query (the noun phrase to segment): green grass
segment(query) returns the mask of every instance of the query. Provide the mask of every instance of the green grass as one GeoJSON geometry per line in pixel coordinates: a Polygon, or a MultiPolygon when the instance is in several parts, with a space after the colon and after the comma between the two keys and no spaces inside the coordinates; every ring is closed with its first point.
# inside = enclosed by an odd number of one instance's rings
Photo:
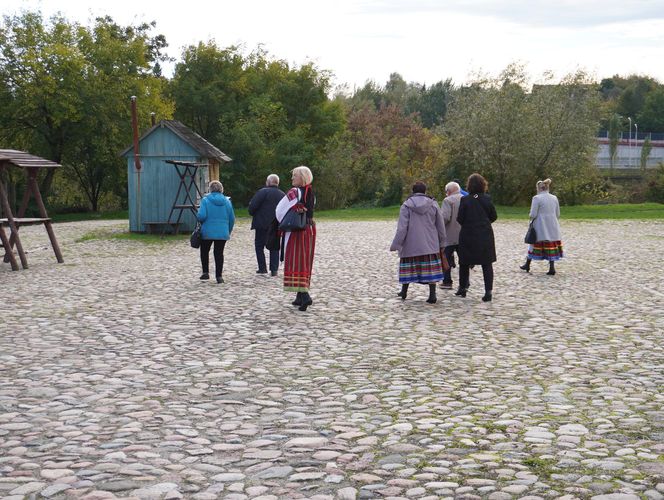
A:
{"type": "Polygon", "coordinates": [[[600,205],[586,205],[561,207],[561,218],[566,219],[609,219],[613,220],[628,219],[648,220],[657,219],[664,219],[664,204],[654,203],[643,203],[641,204],[622,204],[600,205]]]}
{"type": "MultiPolygon", "coordinates": [[[[649,220],[654,219],[664,219],[664,204],[652,203],[644,203],[642,204],[583,205],[561,207],[561,219],[585,220],[606,219],[612,220],[629,219],[649,220]]],[[[397,220],[399,212],[399,206],[389,206],[391,207],[368,208],[355,208],[321,211],[316,211],[316,219],[329,220],[356,221],[383,220],[397,220]]],[[[529,207],[497,206],[498,220],[528,220],[529,207]]]]}
{"type": "Polygon", "coordinates": [[[556,460],[554,459],[545,458],[537,457],[531,457],[524,459],[522,463],[528,467],[532,473],[543,478],[548,479],[555,470],[558,470],[555,468],[556,460]]]}
{"type": "Polygon", "coordinates": [[[62,222],[70,222],[94,220],[128,220],[128,213],[127,209],[122,211],[98,212],[67,213],[51,215],[52,221],[57,223],[62,222]]]}
{"type": "MultiPolygon", "coordinates": [[[[644,203],[640,204],[618,204],[565,206],[561,207],[561,220],[596,220],[600,219],[615,220],[633,219],[640,220],[664,220],[664,204],[652,203],[644,203]]],[[[329,210],[317,210],[315,216],[317,220],[359,221],[390,220],[397,220],[399,213],[399,205],[385,207],[359,208],[352,208],[329,210]]],[[[117,211],[115,212],[64,214],[53,216],[54,222],[65,222],[91,220],[111,220],[115,219],[128,220],[128,211],[117,211]]],[[[528,220],[529,207],[496,206],[499,220],[528,220]]],[[[246,208],[239,208],[235,210],[237,218],[248,218],[249,216],[246,208]]]]}
{"type": "Polygon", "coordinates": [[[77,243],[95,240],[116,240],[133,241],[148,244],[165,244],[176,241],[182,241],[189,238],[189,234],[168,235],[150,234],[122,232],[107,230],[99,230],[86,233],[76,240],[77,243]]]}

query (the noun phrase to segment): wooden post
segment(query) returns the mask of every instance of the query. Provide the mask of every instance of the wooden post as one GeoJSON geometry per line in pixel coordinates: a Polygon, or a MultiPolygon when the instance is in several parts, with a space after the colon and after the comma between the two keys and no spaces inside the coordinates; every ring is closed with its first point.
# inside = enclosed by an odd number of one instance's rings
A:
{"type": "MultiPolygon", "coordinates": [[[[15,242],[17,250],[19,254],[22,266],[25,270],[28,268],[27,258],[26,257],[18,233],[18,229],[16,225],[8,199],[6,191],[2,182],[0,182],[0,200],[3,210],[7,217],[11,236],[15,236],[15,242]]],[[[3,229],[2,233],[3,235],[2,239],[6,254],[9,258],[10,261],[16,262],[10,242],[6,237],[3,229]]]]}
{"type": "MultiPolygon", "coordinates": [[[[36,177],[37,177],[37,168],[28,168],[28,173],[29,182],[32,186],[32,192],[35,198],[41,217],[45,219],[48,219],[48,215],[42,199],[36,177]]],[[[46,220],[44,222],[45,226],[58,263],[64,263],[64,261],[53,230],[51,220],[46,220]]]]}
{"type": "Polygon", "coordinates": [[[213,159],[209,159],[209,174],[208,172],[209,177],[209,181],[219,181],[220,179],[220,167],[219,162],[213,159]]]}
{"type": "MultiPolygon", "coordinates": [[[[21,206],[17,214],[17,218],[21,218],[24,217],[28,205],[31,192],[31,187],[29,183],[28,183],[24,193],[22,201],[21,206]]],[[[9,240],[10,248],[13,248],[16,238],[16,234],[12,233],[9,240]]],[[[18,230],[18,225],[17,228],[18,230]]]]}
{"type": "Polygon", "coordinates": [[[9,244],[9,240],[7,237],[1,224],[0,225],[0,240],[1,240],[6,252],[6,256],[11,264],[12,270],[15,271],[20,270],[14,254],[9,244]]]}

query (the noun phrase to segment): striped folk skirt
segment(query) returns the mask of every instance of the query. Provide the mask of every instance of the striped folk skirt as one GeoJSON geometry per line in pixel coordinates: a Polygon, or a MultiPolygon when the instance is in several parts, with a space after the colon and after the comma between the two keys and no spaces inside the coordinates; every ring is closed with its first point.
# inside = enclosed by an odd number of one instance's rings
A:
{"type": "Polygon", "coordinates": [[[442,262],[439,254],[432,254],[419,256],[401,258],[399,265],[399,283],[402,284],[416,283],[429,284],[441,281],[443,277],[442,262]]]}
{"type": "Polygon", "coordinates": [[[286,246],[284,260],[284,287],[285,291],[305,292],[309,291],[313,265],[316,235],[316,229],[315,224],[307,224],[303,230],[291,232],[286,246]]]}
{"type": "Polygon", "coordinates": [[[563,246],[561,241],[541,241],[529,246],[527,258],[533,260],[556,261],[563,258],[563,246]]]}

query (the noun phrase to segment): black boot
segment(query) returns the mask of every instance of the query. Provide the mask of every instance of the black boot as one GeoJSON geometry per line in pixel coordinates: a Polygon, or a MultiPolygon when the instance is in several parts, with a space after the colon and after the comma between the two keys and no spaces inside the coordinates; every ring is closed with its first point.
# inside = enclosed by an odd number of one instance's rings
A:
{"type": "Polygon", "coordinates": [[[484,302],[488,302],[492,300],[492,290],[485,290],[485,294],[482,298],[483,303],[484,302]]]}
{"type": "Polygon", "coordinates": [[[529,258],[527,258],[525,264],[521,266],[520,265],[520,269],[524,270],[527,272],[531,271],[530,270],[531,259],[529,258]]]}
{"type": "Polygon", "coordinates": [[[468,289],[459,287],[457,291],[455,293],[456,296],[465,297],[466,297],[467,290],[468,289]]]}
{"type": "Polygon", "coordinates": [[[296,298],[292,303],[293,306],[300,306],[302,303],[302,293],[297,291],[296,298]]]}
{"type": "Polygon", "coordinates": [[[555,268],[554,261],[550,261],[549,264],[549,271],[545,274],[550,275],[555,275],[556,273],[555,268]]]}
{"type": "Polygon", "coordinates": [[[434,284],[429,284],[429,296],[427,300],[425,301],[428,303],[433,304],[437,302],[436,291],[436,285],[434,284]]]}
{"type": "Polygon", "coordinates": [[[299,305],[299,310],[302,311],[306,311],[308,306],[309,306],[313,304],[313,302],[308,292],[303,292],[301,298],[302,301],[300,307],[299,305]]]}
{"type": "Polygon", "coordinates": [[[397,296],[401,297],[402,300],[405,300],[407,297],[407,293],[409,285],[410,284],[402,284],[401,292],[397,293],[397,296]]]}

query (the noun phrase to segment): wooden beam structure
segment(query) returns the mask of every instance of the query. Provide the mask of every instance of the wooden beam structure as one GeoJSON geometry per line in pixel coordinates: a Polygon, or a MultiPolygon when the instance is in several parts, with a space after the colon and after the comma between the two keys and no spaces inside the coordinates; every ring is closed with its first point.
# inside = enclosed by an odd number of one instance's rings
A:
{"type": "Polygon", "coordinates": [[[57,260],[60,264],[64,262],[52,225],[51,220],[48,215],[40,192],[37,177],[39,170],[43,168],[59,168],[61,165],[43,158],[20,151],[12,150],[0,150],[0,175],[4,169],[14,166],[26,170],[27,186],[17,216],[13,214],[4,185],[0,181],[0,207],[5,215],[0,220],[0,240],[5,251],[4,262],[9,262],[14,270],[20,269],[14,253],[14,245],[19,256],[23,270],[28,268],[27,258],[19,236],[19,229],[22,225],[41,224],[45,226],[50,241],[57,260]],[[31,197],[35,199],[40,217],[36,218],[26,218],[25,214],[31,197]],[[5,234],[4,225],[9,227],[9,237],[5,234]]]}

